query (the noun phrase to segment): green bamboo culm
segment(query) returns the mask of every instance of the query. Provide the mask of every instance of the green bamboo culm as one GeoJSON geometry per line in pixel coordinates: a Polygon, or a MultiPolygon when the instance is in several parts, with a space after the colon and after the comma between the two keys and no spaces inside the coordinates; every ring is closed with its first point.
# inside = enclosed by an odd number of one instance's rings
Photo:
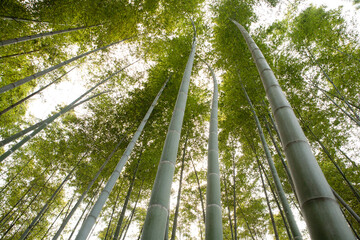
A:
{"type": "Polygon", "coordinates": [[[222,221],[221,204],[220,174],[219,166],[218,153],[218,87],[217,80],[215,75],[210,65],[206,64],[210,71],[213,79],[214,87],[210,120],[210,127],[208,145],[208,166],[207,175],[206,208],[205,233],[205,240],[219,240],[223,239],[222,221]]]}
{"type": "Polygon", "coordinates": [[[170,76],[164,84],[156,96],[148,110],[139,126],[133,136],[122,156],[115,168],[108,181],[99,196],[95,204],[87,217],[84,221],[78,234],[75,240],[86,240],[100,213],[113,188],[115,185],[118,178],[134,147],[136,142],[140,136],[153,110],[165,87],[170,78],[170,76]]]}
{"type": "Polygon", "coordinates": [[[308,227],[311,238],[315,240],[336,239],[356,239],[348,226],[346,221],[326,180],[312,152],[309,144],[289,103],[288,102],[278,82],[260,50],[244,28],[237,21],[231,20],[238,28],[245,39],[249,49],[255,62],[272,109],[273,114],[280,133],[281,140],[288,162],[291,174],[299,200],[300,207],[308,227]]]}
{"type": "Polygon", "coordinates": [[[62,30],[55,31],[42,33],[38,34],[20,37],[17,38],[0,41],[0,46],[4,46],[18,43],[36,39],[49,36],[71,32],[80,30],[95,27],[100,25],[95,25],[93,26],[87,26],[83,27],[73,28],[62,30]]]}
{"type": "Polygon", "coordinates": [[[190,81],[191,73],[195,54],[196,44],[196,29],[194,23],[192,22],[194,30],[194,36],[191,51],[186,66],[179,91],[170,124],[164,145],[155,180],[143,229],[142,240],[155,240],[164,239],[166,230],[167,221],[169,210],[169,204],[172,180],[174,175],[175,165],[180,137],[185,110],[190,81]]]}
{"type": "Polygon", "coordinates": [[[58,64],[54,66],[52,66],[46,69],[36,73],[30,76],[28,76],[15,82],[9,84],[2,87],[0,87],[0,93],[3,93],[21,85],[33,80],[46,74],[70,63],[86,56],[93,53],[107,48],[132,38],[133,37],[130,37],[110,44],[90,51],[84,53],[69,59],[58,64]]]}
{"type": "MultiPolygon", "coordinates": [[[[10,149],[0,156],[0,162],[1,162],[9,156],[36,135],[42,130],[49,124],[55,120],[57,118],[68,111],[72,108],[85,96],[99,86],[105,83],[110,79],[128,67],[139,61],[139,60],[136,61],[118,70],[112,74],[108,77],[98,83],[84,93],[64,108],[57,113],[42,122],[41,121],[41,125],[37,126],[34,131],[30,134],[28,135],[19,142],[10,148],[10,149]]],[[[37,125],[36,123],[34,126],[37,125]]]]}
{"type": "Polygon", "coordinates": [[[250,106],[258,131],[261,141],[270,169],[275,184],[276,190],[279,196],[282,205],[284,209],[286,218],[288,221],[292,235],[295,240],[302,240],[302,236],[298,227],[291,209],[282,186],[273,160],[264,135],[263,131],[251,100],[250,99],[245,88],[241,82],[240,82],[242,89],[247,100],[250,106]]]}

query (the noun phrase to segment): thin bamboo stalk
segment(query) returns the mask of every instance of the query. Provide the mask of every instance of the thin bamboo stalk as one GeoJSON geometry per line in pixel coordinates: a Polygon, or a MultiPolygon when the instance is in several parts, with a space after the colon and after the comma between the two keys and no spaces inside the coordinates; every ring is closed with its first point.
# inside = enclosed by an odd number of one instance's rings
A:
{"type": "Polygon", "coordinates": [[[89,215],[85,220],[76,238],[78,240],[85,240],[91,230],[91,229],[100,213],[102,208],[104,205],[120,174],[123,167],[127,161],[129,156],[130,156],[131,152],[134,147],[137,140],[140,136],[142,131],[154,108],[170,77],[169,77],[164,84],[157,95],[154,100],[143,119],[134,135],[131,141],[128,145],[125,151],[109,179],[107,183],[96,202],[89,215]]]}

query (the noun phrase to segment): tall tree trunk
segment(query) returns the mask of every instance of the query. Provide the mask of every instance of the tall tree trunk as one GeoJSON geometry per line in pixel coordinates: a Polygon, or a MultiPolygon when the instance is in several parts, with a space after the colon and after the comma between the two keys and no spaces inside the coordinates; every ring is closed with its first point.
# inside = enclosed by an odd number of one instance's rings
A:
{"type": "Polygon", "coordinates": [[[356,239],[359,239],[360,240],[360,237],[357,233],[352,224],[348,219],[345,214],[343,210],[340,208],[343,214],[344,215],[347,222],[353,232],[356,237],[356,239]]]}
{"type": "Polygon", "coordinates": [[[14,44],[27,41],[36,39],[44,37],[51,36],[59,34],[71,32],[80,30],[95,27],[100,25],[95,25],[93,26],[89,26],[73,28],[62,30],[55,31],[42,33],[33,35],[30,35],[22,37],[0,41],[0,47],[3,46],[14,44]]]}
{"type": "Polygon", "coordinates": [[[232,220],[231,215],[230,206],[228,202],[228,194],[226,180],[224,176],[223,178],[224,185],[225,191],[225,196],[227,204],[228,214],[229,223],[230,227],[231,235],[231,239],[234,240],[233,228],[232,224],[232,220]]]}
{"type": "MultiPolygon", "coordinates": [[[[290,171],[281,152],[279,147],[273,135],[272,134],[269,124],[266,118],[264,118],[265,122],[265,125],[268,132],[271,140],[273,144],[280,159],[286,173],[289,183],[297,201],[297,203],[299,203],[298,198],[296,194],[295,187],[293,181],[291,177],[290,171]]],[[[270,113],[268,113],[274,129],[277,135],[278,135],[278,140],[279,138],[280,140],[278,131],[275,124],[276,123],[274,123],[270,113]]],[[[300,210],[299,212],[301,213],[300,210]]]]}
{"type": "Polygon", "coordinates": [[[355,239],[351,230],[347,225],[346,221],[324,176],[312,152],[309,144],[298,122],[294,113],[274,75],[260,50],[243,27],[234,21],[244,37],[255,61],[272,108],[273,113],[278,126],[283,146],[289,165],[291,173],[305,220],[308,226],[312,239],[332,239],[336,238],[347,239],[355,239]]]}
{"type": "MultiPolygon", "coordinates": [[[[43,170],[39,176],[39,177],[36,178],[31,185],[26,191],[17,201],[5,215],[1,217],[0,222],[1,223],[0,228],[11,218],[10,216],[8,219],[6,219],[12,211],[20,204],[31,190],[36,186],[38,186],[38,182],[37,182],[46,172],[50,166],[49,166],[44,170],[43,170]],[[3,222],[5,219],[7,220],[4,222],[3,222]]],[[[49,178],[44,182],[47,183],[55,172],[56,172],[57,168],[57,166],[53,171],[49,178]]],[[[43,186],[44,187],[46,184],[43,185],[43,186]]],[[[16,211],[19,211],[19,207],[18,210],[16,211]]],[[[41,187],[40,189],[42,189],[41,187]]]]}
{"type": "Polygon", "coordinates": [[[222,222],[221,203],[220,173],[219,167],[218,152],[218,86],[216,77],[211,67],[207,64],[212,76],[213,80],[214,87],[210,120],[210,127],[208,145],[208,169],[207,176],[206,209],[205,240],[222,240],[223,238],[222,222]]]}
{"type": "Polygon", "coordinates": [[[125,214],[127,207],[132,191],[136,176],[138,170],[139,164],[141,160],[141,152],[138,161],[136,167],[132,177],[128,191],[122,208],[116,228],[113,238],[113,240],[119,240],[120,238],[120,232],[125,214]]]}
{"type": "Polygon", "coordinates": [[[0,112],[0,116],[12,109],[24,102],[35,95],[39,93],[53,84],[59,80],[67,74],[77,67],[76,65],[75,67],[71,69],[54,80],[48,84],[43,87],[42,87],[38,90],[34,92],[22,99],[13,104],[5,109],[1,111],[0,112]]]}
{"type": "Polygon", "coordinates": [[[184,164],[186,152],[186,148],[188,139],[188,132],[187,132],[183,150],[182,160],[181,167],[179,185],[177,199],[177,201],[175,213],[173,223],[171,236],[171,240],[175,240],[177,224],[178,215],[179,211],[181,195],[182,181],[184,168],[184,164]]]}
{"type": "Polygon", "coordinates": [[[9,156],[15,151],[28,141],[43,129],[50,123],[52,122],[58,117],[64,113],[70,110],[77,102],[100,85],[106,82],[111,78],[129,66],[133,64],[133,63],[130,64],[112,74],[108,77],[102,81],[98,83],[72,102],[60,111],[51,117],[47,119],[47,121],[42,124],[30,134],[23,139],[18,143],[16,144],[9,150],[0,156],[0,162],[2,162],[5,158],[9,156]]]}
{"type": "Polygon", "coordinates": [[[10,90],[16,87],[26,83],[59,68],[72,62],[76,60],[86,56],[92,53],[102,50],[119,43],[129,39],[133,37],[130,37],[114,43],[95,49],[79,55],[67,60],[60,63],[54,66],[53,66],[29,76],[15,82],[7,85],[0,88],[0,93],[2,93],[10,90]]]}
{"type": "Polygon", "coordinates": [[[148,110],[133,137],[115,168],[109,179],[92,209],[89,215],[85,220],[75,240],[85,240],[87,237],[99,214],[116,182],[120,175],[122,169],[125,164],[126,163],[131,152],[134,147],[137,140],[140,136],[144,127],[152,112],[158,100],[166,85],[170,78],[170,76],[163,85],[148,110]]]}
{"type": "Polygon", "coordinates": [[[193,64],[196,45],[196,30],[193,22],[194,31],[194,35],[191,52],[188,60],[186,66],[179,91],[173,113],[164,145],[155,180],[145,221],[142,237],[143,240],[155,240],[164,239],[167,220],[169,212],[169,204],[172,180],[174,175],[175,165],[182,126],[183,119],[185,110],[190,81],[191,72],[193,64]]]}
{"type": "Polygon", "coordinates": [[[253,105],[242,83],[241,82],[241,86],[243,90],[245,96],[250,106],[252,113],[253,114],[258,131],[261,141],[270,169],[275,185],[278,194],[283,207],[285,212],[286,217],[289,223],[292,234],[295,240],[301,240],[302,238],[301,234],[299,230],[291,209],[286,197],[282,186],[276,169],[269,149],[266,140],[261,126],[253,105]]]}

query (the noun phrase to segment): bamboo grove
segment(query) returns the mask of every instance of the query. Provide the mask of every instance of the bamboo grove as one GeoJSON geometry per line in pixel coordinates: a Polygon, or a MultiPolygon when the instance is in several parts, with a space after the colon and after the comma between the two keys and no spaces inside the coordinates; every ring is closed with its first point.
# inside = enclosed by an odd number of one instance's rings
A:
{"type": "MultiPolygon", "coordinates": [[[[167,1],[35,0],[31,1],[5,0],[0,3],[0,168],[0,239],[140,239],[147,240],[172,239],[204,239],[208,240],[231,239],[360,239],[360,172],[359,168],[360,86],[360,51],[358,30],[354,22],[346,18],[342,7],[332,8],[310,4],[306,1],[242,0],[205,1],[201,0],[167,1]],[[69,101],[57,90],[70,81],[81,86],[78,95],[75,89],[66,89],[69,101]],[[265,24],[259,24],[258,20],[264,18],[265,10],[283,16],[265,24]],[[45,102],[59,96],[65,99],[58,104],[47,108],[45,102]],[[47,113],[43,116],[33,116],[34,109],[43,109],[47,113]]],[[[354,18],[359,14],[355,0],[352,5],[354,18]]]]}

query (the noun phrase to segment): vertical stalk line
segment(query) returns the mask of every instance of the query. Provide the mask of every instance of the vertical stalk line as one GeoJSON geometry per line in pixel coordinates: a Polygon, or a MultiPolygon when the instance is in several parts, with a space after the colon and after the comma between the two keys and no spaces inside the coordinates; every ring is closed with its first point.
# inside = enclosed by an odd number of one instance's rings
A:
{"type": "Polygon", "coordinates": [[[276,204],[278,208],[284,224],[288,237],[291,240],[293,239],[291,233],[289,229],[288,223],[286,218],[281,207],[277,197],[270,180],[262,163],[260,161],[260,165],[264,174],[271,191],[272,194],[276,204]]]}
{"type": "Polygon", "coordinates": [[[157,240],[164,239],[169,211],[169,205],[172,181],[174,173],[177,154],[186,104],[190,81],[191,72],[195,55],[196,43],[196,31],[193,23],[194,31],[194,36],[191,51],[186,66],[179,91],[165,141],[155,180],[145,221],[142,237],[143,240],[157,240]]]}
{"type": "Polygon", "coordinates": [[[256,124],[261,141],[266,157],[268,163],[270,168],[271,174],[272,174],[275,185],[275,187],[279,196],[282,206],[283,206],[286,217],[289,223],[292,234],[295,240],[301,240],[302,236],[296,222],[289,204],[286,197],[279,177],[276,169],[269,149],[259,120],[255,111],[255,109],[247,93],[245,88],[241,82],[240,82],[242,89],[250,107],[256,124]]]}
{"type": "MultiPolygon", "coordinates": [[[[67,203],[57,215],[50,226],[48,228],[44,235],[42,236],[41,240],[43,240],[47,235],[55,223],[64,211],[65,211],[66,207],[70,206],[72,202],[73,198],[71,200],[67,202],[67,203]]],[[[41,231],[41,230],[42,229],[38,230],[41,231]]]]}
{"type": "Polygon", "coordinates": [[[228,202],[229,202],[228,197],[227,187],[226,180],[225,176],[223,175],[224,188],[225,192],[225,196],[227,204],[228,214],[229,223],[231,232],[231,239],[234,240],[233,228],[232,223],[231,215],[230,206],[228,202]]]}
{"type": "Polygon", "coordinates": [[[290,105],[287,100],[278,82],[260,50],[244,28],[238,23],[233,21],[244,37],[255,61],[267,95],[271,105],[280,134],[285,153],[288,160],[289,166],[302,211],[312,239],[355,239],[355,238],[345,219],[335,198],[312,152],[309,144],[290,105]]]}
{"type": "Polygon", "coordinates": [[[141,159],[142,151],[137,162],[136,167],[131,180],[125,200],[123,204],[122,210],[120,214],[119,218],[115,231],[113,238],[113,240],[119,240],[121,236],[120,233],[121,228],[123,224],[122,225],[125,215],[125,211],[126,213],[128,203],[130,199],[130,198],[133,188],[135,182],[136,176],[139,166],[141,159]]]}
{"type": "Polygon", "coordinates": [[[20,240],[23,240],[28,237],[28,236],[32,230],[38,223],[50,206],[50,205],[67,181],[68,181],[83,159],[86,158],[89,152],[87,152],[79,159],[77,163],[67,175],[46,203],[43,207],[38,213],[36,217],[35,217],[27,228],[22,235],[21,234],[20,240]]]}
{"type": "Polygon", "coordinates": [[[0,112],[0,116],[12,109],[24,102],[35,95],[39,93],[45,89],[52,85],[66,75],[76,68],[78,66],[76,66],[74,67],[60,76],[58,77],[54,80],[48,84],[42,87],[36,91],[30,94],[24,98],[23,98],[0,112]]]}
{"type": "Polygon", "coordinates": [[[109,235],[111,239],[111,235],[109,231],[111,227],[111,223],[115,212],[120,195],[122,186],[124,182],[123,180],[119,188],[114,204],[110,217],[110,218],[107,228],[106,233],[104,239],[105,240],[107,239],[108,235],[109,235]]]}
{"type": "Polygon", "coordinates": [[[252,231],[245,215],[243,210],[238,202],[237,201],[237,205],[240,211],[240,213],[244,219],[245,222],[248,230],[252,239],[253,240],[255,240],[254,234],[256,234],[255,230],[253,235],[253,231],[252,231]]]}
{"type": "Polygon", "coordinates": [[[29,158],[29,159],[21,168],[16,174],[12,177],[11,178],[0,190],[0,194],[6,189],[19,174],[25,169],[30,162],[31,161],[34,159],[36,154],[33,155],[33,156],[29,158]]]}
{"type": "MultiPolygon", "coordinates": [[[[8,228],[4,233],[1,238],[2,239],[6,236],[9,231],[14,227],[16,223],[23,215],[32,204],[37,198],[50,180],[56,172],[57,168],[54,169],[54,170],[41,187],[35,195],[30,201],[25,208],[21,210],[21,211],[14,219],[11,224],[8,228]]],[[[2,219],[2,220],[11,213],[11,212],[21,201],[32,188],[35,185],[32,185],[30,190],[27,191],[22,197],[11,209],[2,219]]],[[[20,211],[20,208],[18,208],[18,210],[9,216],[6,220],[1,226],[1,227],[16,213],[20,211]]],[[[22,225],[18,228],[18,230],[21,229],[22,225]]],[[[9,238],[12,239],[12,238],[13,237],[9,238]]]]}
{"type": "Polygon", "coordinates": [[[183,174],[184,168],[184,164],[186,152],[187,143],[188,139],[188,130],[187,132],[185,142],[184,144],[182,158],[180,175],[178,192],[176,208],[174,217],[172,231],[171,236],[171,240],[175,240],[177,226],[177,222],[179,211],[181,195],[183,174]]]}
{"type": "Polygon", "coordinates": [[[110,160],[116,152],[125,138],[125,136],[123,136],[119,142],[117,144],[113,150],[106,159],[101,166],[98,171],[93,178],[89,183],[87,187],[78,200],[70,212],[67,216],[63,221],[60,227],[57,231],[52,240],[56,240],[61,234],[61,233],[79,206],[87,194],[90,190],[93,185],[96,181],[99,176],[110,160]]]}
{"type": "Polygon", "coordinates": [[[258,168],[262,184],[262,185],[266,199],[267,204],[269,211],[270,216],[275,236],[275,239],[278,240],[279,240],[279,238],[275,222],[272,211],[270,204],[270,202],[267,193],[265,183],[263,178],[262,171],[260,167],[260,161],[256,153],[255,154],[258,165],[258,168]]]}
{"type": "Polygon", "coordinates": [[[206,211],[205,234],[205,240],[223,240],[221,201],[220,174],[218,155],[218,90],[218,86],[216,77],[210,65],[206,64],[210,71],[212,76],[214,87],[212,103],[210,121],[210,125],[208,145],[208,169],[207,174],[206,211]]]}
{"type": "Polygon", "coordinates": [[[324,146],[322,142],[319,138],[311,129],[305,122],[297,108],[294,108],[299,117],[301,123],[309,130],[311,134],[315,139],[318,143],[328,158],[333,164],[342,177],[345,181],[353,193],[359,203],[360,203],[360,197],[358,193],[359,190],[353,186],[353,185],[350,181],[345,175],[345,174],[335,160],[331,155],[327,148],[324,146]]]}
{"type": "Polygon", "coordinates": [[[92,209],[88,217],[87,217],[82,225],[80,230],[75,240],[85,240],[90,232],[93,225],[95,224],[96,220],[100,213],[106,201],[116,182],[120,175],[122,169],[130,156],[131,152],[134,147],[137,140],[140,136],[144,127],[152,112],[170,77],[165,81],[165,82],[152,103],[143,119],[128,145],[122,156],[109,179],[92,209]]]}
{"type": "MultiPolygon", "coordinates": [[[[7,217],[22,201],[32,189],[34,187],[38,185],[37,182],[38,179],[43,176],[50,166],[51,165],[47,166],[45,170],[43,170],[39,176],[34,181],[34,182],[26,191],[17,201],[5,215],[0,219],[0,224],[1,222],[0,228],[10,219],[12,215],[7,219],[6,219],[7,217]],[[5,219],[7,220],[4,222],[3,222],[5,219]]],[[[53,172],[40,189],[42,189],[50,179],[52,176],[56,171],[58,167],[56,167],[53,172]]],[[[19,208],[18,209],[19,211],[19,208]]]]}
{"type": "Polygon", "coordinates": [[[26,83],[37,78],[46,74],[61,67],[70,63],[76,60],[86,56],[90,54],[107,48],[114,45],[132,38],[133,37],[130,37],[110,44],[93,50],[87,52],[67,60],[60,63],[56,65],[39,72],[36,73],[30,76],[24,78],[13,83],[11,83],[7,85],[0,88],[0,94],[10,90],[21,85],[26,83]]]}
{"type": "Polygon", "coordinates": [[[95,25],[93,26],[85,26],[83,27],[73,28],[62,30],[55,31],[42,33],[38,34],[30,35],[6,40],[0,41],[0,47],[3,46],[14,44],[27,41],[36,39],[48,36],[51,36],[59,34],[71,32],[80,30],[95,27],[100,25],[95,25]]]}
{"type": "MultiPolygon", "coordinates": [[[[290,171],[281,152],[279,147],[275,140],[274,136],[273,135],[269,126],[269,124],[266,118],[264,116],[265,124],[266,128],[272,142],[275,148],[277,153],[280,158],[282,164],[285,170],[289,183],[297,201],[299,203],[298,198],[295,191],[295,187],[293,181],[291,177],[290,171]]],[[[270,118],[272,122],[274,128],[277,134],[278,134],[278,132],[276,126],[271,118],[270,118]]],[[[270,112],[269,115],[271,117],[270,112]]]]}
{"type": "Polygon", "coordinates": [[[345,217],[345,218],[351,229],[356,237],[356,239],[359,239],[360,240],[360,237],[357,233],[352,224],[349,220],[345,215],[344,211],[340,208],[342,212],[345,217]]]}
{"type": "Polygon", "coordinates": [[[203,196],[201,188],[199,179],[197,171],[194,163],[191,157],[190,156],[190,160],[192,164],[195,174],[197,182],[199,194],[200,201],[202,208],[203,223],[205,224],[205,210],[203,196]]]}
{"type": "Polygon", "coordinates": [[[58,113],[54,114],[46,119],[39,122],[15,134],[14,134],[7,138],[1,141],[0,142],[0,147],[1,147],[25,135],[31,131],[32,131],[42,125],[47,124],[47,125],[51,123],[59,116],[66,113],[67,112],[82,104],[108,91],[104,91],[104,92],[99,93],[87,98],[86,99],[76,103],[77,104],[68,105],[69,107],[66,111],[60,110],[58,113]],[[57,116],[55,115],[60,114],[57,116]]]}
{"type": "Polygon", "coordinates": [[[235,240],[237,240],[237,223],[236,206],[236,171],[235,160],[235,156],[233,156],[233,200],[234,216],[234,232],[235,240]]]}
{"type": "Polygon", "coordinates": [[[130,66],[136,62],[133,62],[115,72],[108,77],[98,83],[84,93],[60,111],[51,117],[49,118],[37,128],[34,131],[12,147],[6,152],[0,156],[0,162],[1,162],[15,151],[18,149],[38,133],[43,129],[50,123],[54,121],[56,118],[70,110],[73,106],[85,96],[99,86],[103,84],[126,68],[130,66]]]}
{"type": "Polygon", "coordinates": [[[334,194],[337,199],[352,216],[360,225],[360,218],[352,208],[348,205],[334,189],[332,189],[332,190],[334,194]]]}
{"type": "Polygon", "coordinates": [[[130,225],[133,217],[134,217],[138,202],[139,202],[140,197],[144,181],[144,179],[143,179],[141,184],[140,187],[136,200],[135,204],[132,210],[131,215],[129,222],[129,224],[128,224],[123,237],[123,240],[125,240],[126,235],[130,225]]]}
{"type": "Polygon", "coordinates": [[[344,96],[336,86],[335,84],[327,73],[317,60],[313,54],[308,47],[305,47],[307,52],[308,57],[310,58],[312,62],[316,64],[320,69],[323,74],[324,74],[326,78],[332,85],[338,94],[341,100],[345,101],[344,102],[357,119],[358,124],[359,123],[360,117],[352,107],[344,96]]]}
{"type": "Polygon", "coordinates": [[[89,208],[95,199],[99,192],[104,181],[105,180],[102,180],[99,185],[94,192],[94,194],[91,198],[89,202],[87,204],[84,209],[75,226],[74,226],[72,231],[68,239],[69,240],[71,239],[75,232],[77,228],[77,227],[81,221],[83,216],[84,216],[87,210],[89,210],[85,218],[86,219],[90,212],[90,208],[89,208]]]}

